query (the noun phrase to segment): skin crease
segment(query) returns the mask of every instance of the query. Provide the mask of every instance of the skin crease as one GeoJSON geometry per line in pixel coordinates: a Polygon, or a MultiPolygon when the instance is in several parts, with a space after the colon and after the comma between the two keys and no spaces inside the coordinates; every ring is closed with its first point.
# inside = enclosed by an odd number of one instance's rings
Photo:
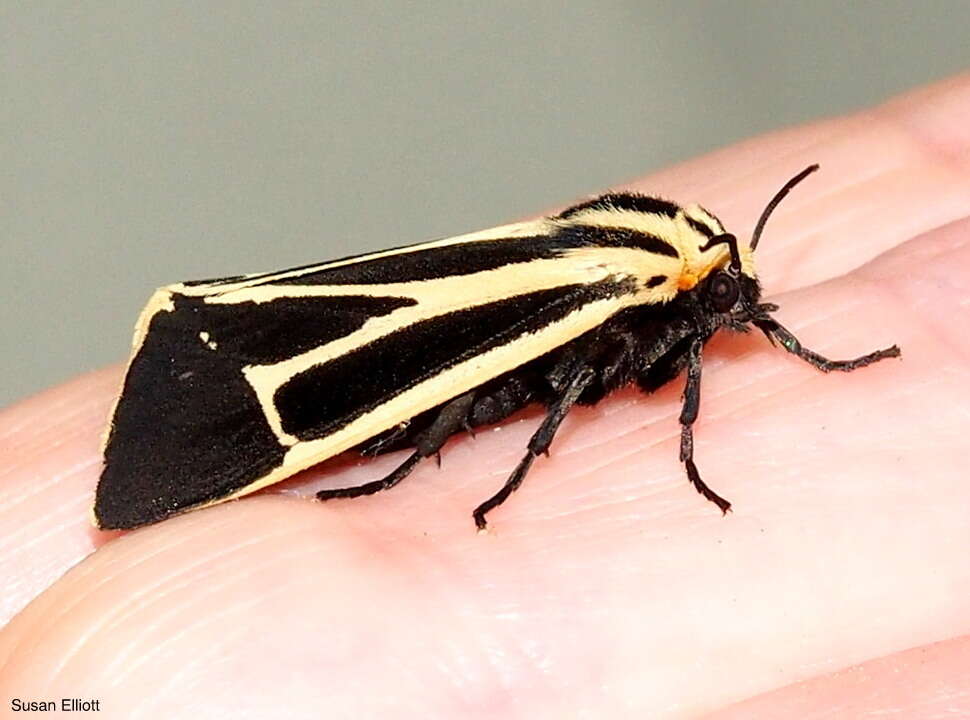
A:
{"type": "Polygon", "coordinates": [[[373,481],[402,458],[400,454],[364,462],[345,456],[259,495],[127,533],[99,533],[89,526],[88,510],[99,469],[99,436],[120,376],[117,366],[76,379],[0,412],[0,619],[0,708],[8,713],[10,698],[100,698],[103,717],[490,718],[861,718],[892,713],[908,718],[970,716],[970,488],[965,471],[970,399],[970,74],[904,95],[875,109],[754,139],[631,183],[633,188],[707,206],[737,235],[748,234],[765,202],[788,177],[814,161],[823,168],[792,193],[770,221],[757,256],[767,298],[782,305],[777,315],[808,347],[841,359],[898,343],[904,356],[853,373],[824,375],[755,335],[719,337],[707,345],[695,459],[708,484],[735,504],[726,518],[689,488],[677,456],[680,379],[649,398],[630,390],[567,417],[547,459],[539,458],[521,490],[490,516],[491,532],[477,535],[469,514],[513,469],[541,415],[536,409],[446,445],[441,471],[428,461],[397,489],[373,497],[320,504],[303,499],[320,488],[373,481]]]}

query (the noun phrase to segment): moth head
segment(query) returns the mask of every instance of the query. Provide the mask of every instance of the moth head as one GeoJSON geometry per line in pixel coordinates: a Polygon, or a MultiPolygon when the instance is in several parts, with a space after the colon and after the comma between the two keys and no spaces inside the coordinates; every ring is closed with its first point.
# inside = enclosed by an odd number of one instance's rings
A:
{"type": "Polygon", "coordinates": [[[819,168],[819,164],[813,164],[789,180],[774,196],[765,208],[757,223],[748,247],[739,246],[738,238],[732,234],[724,232],[714,235],[699,251],[704,252],[718,245],[725,245],[730,253],[722,265],[707,275],[700,289],[702,297],[714,312],[727,316],[729,324],[766,320],[769,312],[778,309],[775,305],[759,303],[760,287],[749,258],[757,248],[766,223],[773,211],[793,187],[819,168]]]}

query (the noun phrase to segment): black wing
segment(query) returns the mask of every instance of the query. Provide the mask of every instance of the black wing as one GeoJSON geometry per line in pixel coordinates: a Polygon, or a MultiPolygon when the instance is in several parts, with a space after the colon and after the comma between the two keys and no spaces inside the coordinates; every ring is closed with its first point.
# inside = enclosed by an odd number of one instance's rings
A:
{"type": "MultiPolygon", "coordinates": [[[[630,283],[561,258],[543,260],[541,279],[548,287],[536,290],[533,274],[514,265],[503,265],[472,275],[385,284],[327,284],[319,275],[299,286],[275,279],[253,283],[251,278],[222,285],[179,285],[163,289],[150,304],[136,334],[136,346],[105,446],[105,466],[97,491],[94,514],[101,528],[126,528],[153,522],[177,512],[252,492],[343,451],[565,343],[604,321],[632,297],[630,283]],[[321,359],[320,353],[344,343],[350,347],[321,359]]],[[[398,259],[390,256],[382,274],[385,281],[398,259]]]]}

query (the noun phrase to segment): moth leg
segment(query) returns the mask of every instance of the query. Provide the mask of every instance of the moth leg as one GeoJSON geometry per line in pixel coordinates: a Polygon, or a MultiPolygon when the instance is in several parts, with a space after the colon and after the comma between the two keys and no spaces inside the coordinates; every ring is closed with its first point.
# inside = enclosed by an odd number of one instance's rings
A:
{"type": "Polygon", "coordinates": [[[478,530],[486,529],[486,514],[504,502],[521,484],[533,461],[539,454],[546,453],[561,423],[584,390],[595,377],[595,372],[590,367],[584,367],[575,373],[555,403],[549,407],[545,419],[528,443],[528,451],[501,489],[494,495],[476,508],[472,514],[478,530]]]}
{"type": "Polygon", "coordinates": [[[823,372],[840,371],[848,372],[871,364],[887,358],[899,357],[901,353],[897,345],[869,353],[855,359],[842,361],[829,359],[804,347],[792,333],[774,320],[764,320],[756,323],[770,340],[775,339],[789,352],[809,363],[823,372]]]}
{"type": "Polygon", "coordinates": [[[474,427],[496,423],[506,418],[516,411],[527,405],[534,400],[534,390],[528,379],[517,377],[511,377],[503,385],[477,397],[470,411],[466,428],[470,433],[474,427]]]}
{"type": "Polygon", "coordinates": [[[681,427],[680,460],[684,463],[689,480],[699,493],[708,500],[714,503],[725,515],[732,504],[720,496],[704,483],[693,459],[693,437],[692,426],[698,415],[700,403],[700,389],[703,342],[701,338],[696,338],[688,350],[687,377],[680,420],[681,427]]]}
{"type": "Polygon", "coordinates": [[[451,435],[461,429],[474,399],[474,394],[470,392],[451,401],[443,407],[432,424],[422,432],[415,436],[415,451],[400,465],[383,479],[354,487],[324,490],[317,493],[316,497],[321,501],[335,498],[351,498],[369,495],[392,488],[409,475],[421,459],[437,454],[440,463],[440,449],[451,435]]]}
{"type": "Polygon", "coordinates": [[[337,498],[353,498],[373,494],[393,487],[408,475],[422,458],[420,451],[416,451],[384,479],[363,484],[359,486],[324,490],[317,492],[316,496],[318,500],[327,500],[337,498]]]}
{"type": "Polygon", "coordinates": [[[408,432],[409,423],[405,422],[399,424],[390,430],[386,432],[369,444],[360,448],[360,455],[367,457],[371,457],[376,456],[389,449],[393,449],[393,445],[404,438],[408,432]]]}

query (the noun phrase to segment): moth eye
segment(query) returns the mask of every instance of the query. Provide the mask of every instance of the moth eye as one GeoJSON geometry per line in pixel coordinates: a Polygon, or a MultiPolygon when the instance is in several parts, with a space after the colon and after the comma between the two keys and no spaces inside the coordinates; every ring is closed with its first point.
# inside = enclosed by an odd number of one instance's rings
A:
{"type": "Polygon", "coordinates": [[[719,312],[727,312],[732,309],[739,297],[740,293],[740,289],[736,279],[725,273],[719,272],[713,277],[709,286],[708,294],[715,309],[719,312]]]}

